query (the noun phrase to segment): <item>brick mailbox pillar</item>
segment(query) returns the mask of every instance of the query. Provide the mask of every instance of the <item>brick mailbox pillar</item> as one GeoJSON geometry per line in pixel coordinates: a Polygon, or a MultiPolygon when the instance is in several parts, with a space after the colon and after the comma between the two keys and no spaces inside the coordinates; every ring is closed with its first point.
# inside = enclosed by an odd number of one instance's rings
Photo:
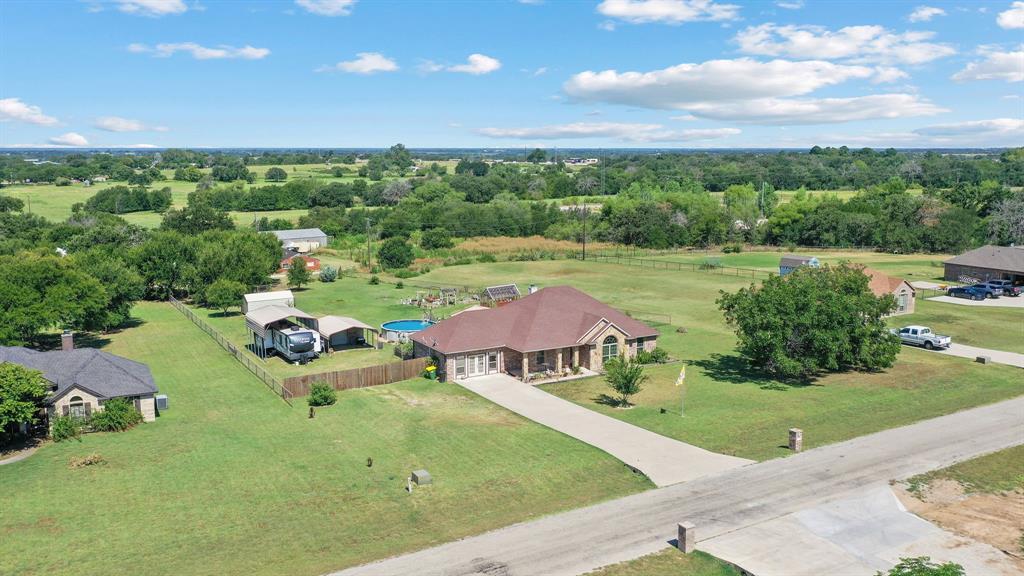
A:
{"type": "Polygon", "coordinates": [[[791,428],[789,431],[789,449],[795,452],[800,452],[802,449],[802,438],[803,436],[802,429],[796,428],[791,428]]]}
{"type": "Polygon", "coordinates": [[[678,531],[677,548],[684,553],[692,553],[695,549],[695,525],[690,522],[678,523],[678,531]]]}

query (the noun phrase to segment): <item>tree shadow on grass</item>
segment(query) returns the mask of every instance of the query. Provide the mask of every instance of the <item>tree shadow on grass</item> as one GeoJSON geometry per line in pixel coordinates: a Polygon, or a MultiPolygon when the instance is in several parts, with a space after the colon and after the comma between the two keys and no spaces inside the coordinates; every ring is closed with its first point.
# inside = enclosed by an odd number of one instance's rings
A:
{"type": "Polygon", "coordinates": [[[624,408],[631,407],[633,404],[623,404],[620,398],[613,397],[607,394],[601,394],[591,400],[598,404],[604,405],[616,408],[624,408]]]}
{"type": "Polygon", "coordinates": [[[695,361],[691,363],[700,368],[711,378],[716,381],[737,384],[757,384],[761,389],[783,391],[789,389],[816,385],[813,379],[803,380],[781,380],[772,376],[753,364],[747,359],[737,354],[725,355],[716,353],[705,359],[695,361]]]}

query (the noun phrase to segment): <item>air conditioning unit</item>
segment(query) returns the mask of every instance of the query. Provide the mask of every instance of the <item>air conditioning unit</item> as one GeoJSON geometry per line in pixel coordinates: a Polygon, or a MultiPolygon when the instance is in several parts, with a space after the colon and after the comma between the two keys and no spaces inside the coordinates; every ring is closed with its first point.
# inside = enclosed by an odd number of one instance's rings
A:
{"type": "Polygon", "coordinates": [[[155,395],[156,406],[157,410],[163,411],[168,409],[168,399],[167,395],[163,394],[155,395]]]}

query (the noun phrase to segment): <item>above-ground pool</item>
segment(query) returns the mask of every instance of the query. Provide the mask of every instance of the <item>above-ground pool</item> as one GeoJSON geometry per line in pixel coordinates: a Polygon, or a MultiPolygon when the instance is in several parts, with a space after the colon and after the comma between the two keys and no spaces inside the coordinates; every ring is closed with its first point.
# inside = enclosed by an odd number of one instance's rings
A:
{"type": "Polygon", "coordinates": [[[382,325],[382,334],[384,338],[389,341],[406,341],[409,335],[422,330],[434,324],[434,321],[424,320],[398,320],[386,322],[382,325]]]}

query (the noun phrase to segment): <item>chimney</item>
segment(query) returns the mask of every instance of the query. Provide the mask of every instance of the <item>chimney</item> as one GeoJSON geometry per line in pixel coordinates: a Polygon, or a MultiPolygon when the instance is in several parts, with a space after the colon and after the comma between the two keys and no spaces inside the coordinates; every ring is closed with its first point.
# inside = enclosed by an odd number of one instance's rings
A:
{"type": "Polygon", "coordinates": [[[64,330],[61,336],[61,343],[62,351],[70,351],[75,349],[74,341],[74,335],[72,331],[68,330],[64,330]]]}

